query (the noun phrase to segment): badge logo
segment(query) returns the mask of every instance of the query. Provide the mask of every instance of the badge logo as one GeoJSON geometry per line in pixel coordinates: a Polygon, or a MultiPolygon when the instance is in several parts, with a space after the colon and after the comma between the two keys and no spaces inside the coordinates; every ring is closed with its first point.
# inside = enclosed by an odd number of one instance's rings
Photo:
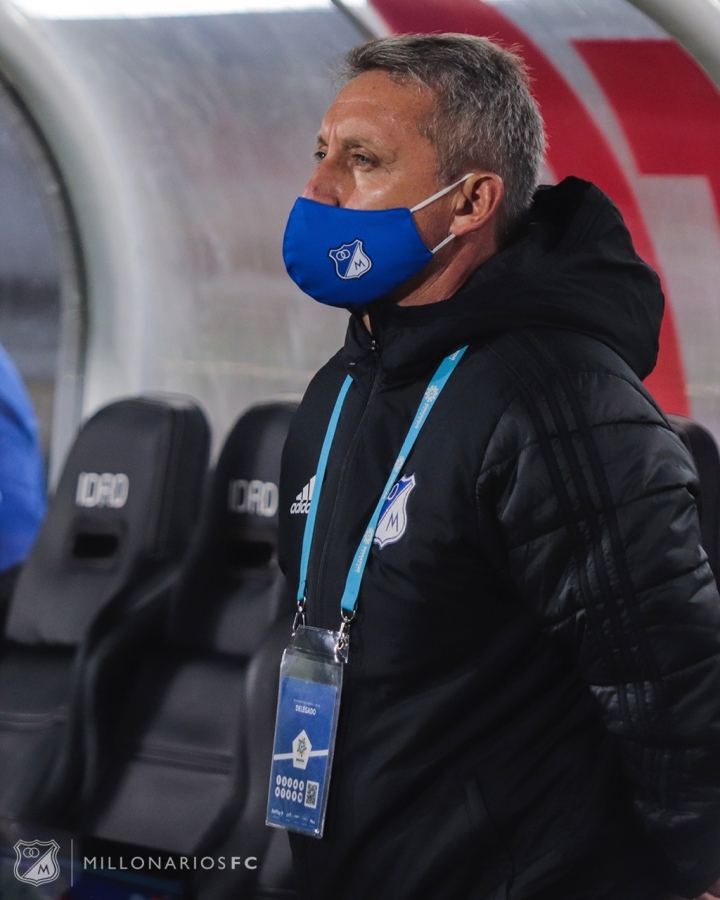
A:
{"type": "Polygon", "coordinates": [[[385,546],[397,542],[404,535],[408,523],[407,504],[409,496],[416,484],[415,474],[408,476],[403,476],[393,487],[384,503],[375,533],[374,541],[381,549],[385,546]]]}
{"type": "Polygon", "coordinates": [[[30,842],[19,840],[14,846],[16,857],[14,872],[16,879],[36,886],[54,881],[60,876],[60,869],[57,858],[59,846],[55,840],[47,841],[34,841],[30,842]]]}
{"type": "Polygon", "coordinates": [[[328,255],[333,260],[338,277],[345,280],[360,278],[372,268],[372,260],[364,251],[362,240],[356,239],[355,241],[342,245],[338,248],[330,250],[328,255]]]}
{"type": "Polygon", "coordinates": [[[302,730],[298,736],[292,741],[293,751],[293,767],[297,768],[306,769],[310,757],[312,753],[312,745],[306,731],[302,730]]]}

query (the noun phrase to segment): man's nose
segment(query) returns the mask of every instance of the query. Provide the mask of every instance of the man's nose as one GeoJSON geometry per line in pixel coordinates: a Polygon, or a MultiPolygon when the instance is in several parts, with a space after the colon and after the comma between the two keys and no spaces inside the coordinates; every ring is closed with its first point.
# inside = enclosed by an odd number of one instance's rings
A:
{"type": "Polygon", "coordinates": [[[326,166],[322,162],[317,165],[302,194],[303,198],[310,199],[323,204],[335,206],[341,206],[341,186],[337,177],[330,171],[330,167],[326,166]]]}

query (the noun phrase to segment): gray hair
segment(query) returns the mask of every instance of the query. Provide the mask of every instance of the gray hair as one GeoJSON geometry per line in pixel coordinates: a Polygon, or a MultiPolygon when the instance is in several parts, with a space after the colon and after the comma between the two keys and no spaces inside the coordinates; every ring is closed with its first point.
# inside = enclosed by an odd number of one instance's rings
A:
{"type": "Polygon", "coordinates": [[[350,50],[341,76],[347,81],[371,70],[382,70],[395,80],[416,82],[435,92],[433,112],[420,125],[421,134],[432,143],[438,158],[437,180],[446,185],[477,167],[498,174],[504,182],[505,196],[499,215],[501,234],[506,235],[528,210],[537,184],[545,147],[545,138],[541,114],[528,86],[528,76],[521,57],[485,38],[453,33],[396,36],[369,41],[350,50]]]}

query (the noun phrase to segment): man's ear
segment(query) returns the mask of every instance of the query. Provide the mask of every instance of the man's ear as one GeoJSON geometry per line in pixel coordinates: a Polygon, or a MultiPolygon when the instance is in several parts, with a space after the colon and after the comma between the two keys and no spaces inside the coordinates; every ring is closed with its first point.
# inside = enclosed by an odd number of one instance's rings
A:
{"type": "Polygon", "coordinates": [[[489,172],[480,172],[467,179],[464,183],[457,199],[457,207],[449,231],[459,237],[468,234],[479,231],[489,225],[494,227],[501,204],[504,197],[504,183],[498,174],[489,172]]]}

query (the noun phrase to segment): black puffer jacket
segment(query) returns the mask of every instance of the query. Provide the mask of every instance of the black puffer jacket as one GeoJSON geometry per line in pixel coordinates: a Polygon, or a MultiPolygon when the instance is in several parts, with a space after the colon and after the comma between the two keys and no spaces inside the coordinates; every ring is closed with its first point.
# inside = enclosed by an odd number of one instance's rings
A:
{"type": "Polygon", "coordinates": [[[620,214],[604,195],[586,182],[572,179],[538,193],[527,233],[481,268],[457,295],[441,303],[415,308],[372,307],[372,339],[358,318],[351,319],[345,346],[315,377],[295,418],[285,450],[280,500],[282,563],[295,586],[310,483],[335,398],[348,371],[354,379],[339,424],[323,488],[309,570],[308,623],[338,629],[339,604],[348,568],[432,373],[443,356],[468,342],[469,349],[433,409],[402,474],[415,480],[395,529],[401,536],[371,551],[353,627],[326,829],[322,841],[291,836],[296,865],[306,896],[331,900],[403,900],[457,898],[657,900],[672,889],[693,898],[720,876],[720,601],[699,540],[694,465],[640,381],[654,366],[663,301],[656,275],[635,255],[620,214]]]}

